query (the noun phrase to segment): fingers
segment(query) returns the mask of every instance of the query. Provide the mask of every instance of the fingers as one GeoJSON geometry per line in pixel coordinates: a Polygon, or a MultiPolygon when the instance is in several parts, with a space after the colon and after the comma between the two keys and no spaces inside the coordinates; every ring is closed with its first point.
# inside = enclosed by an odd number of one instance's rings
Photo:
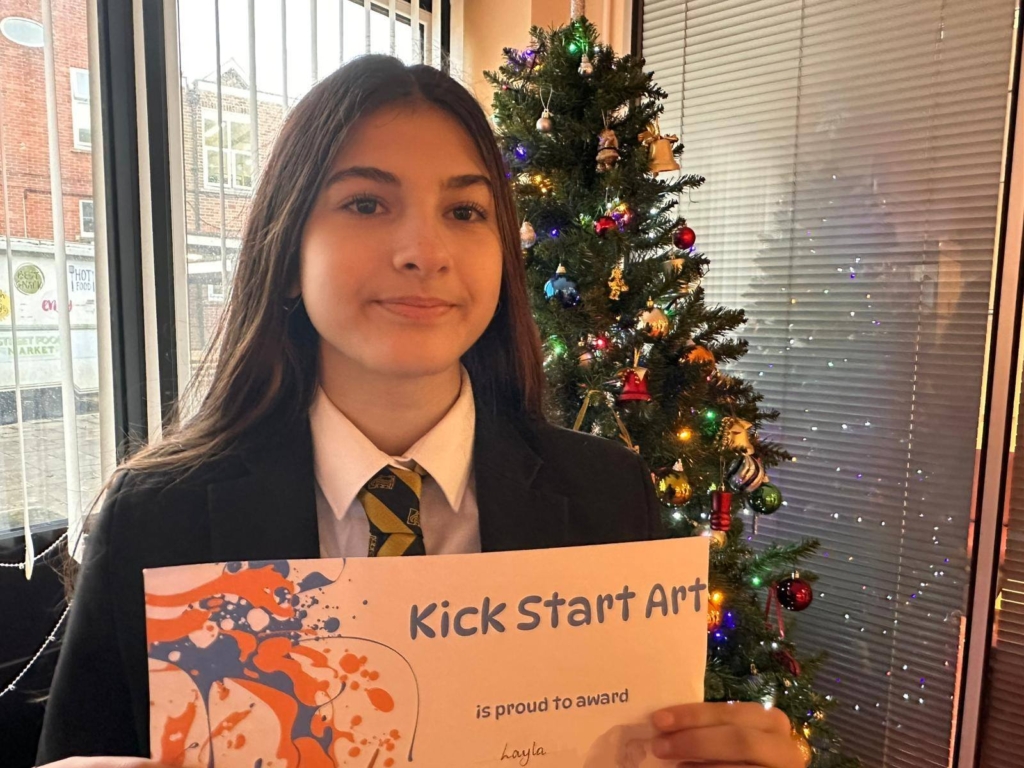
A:
{"type": "Polygon", "coordinates": [[[704,728],[729,725],[771,733],[779,733],[788,734],[791,730],[790,721],[784,713],[774,707],[767,709],[761,703],[739,702],[707,703],[703,702],[672,707],[656,712],[652,719],[656,728],[663,732],[669,733],[685,729],[704,728]]]}
{"type": "Polygon", "coordinates": [[[740,765],[761,768],[805,768],[805,760],[789,733],[770,732],[733,725],[719,725],[678,731],[660,736],[653,741],[652,750],[655,756],[663,759],[696,762],[705,768],[707,763],[734,766],[740,765]]]}

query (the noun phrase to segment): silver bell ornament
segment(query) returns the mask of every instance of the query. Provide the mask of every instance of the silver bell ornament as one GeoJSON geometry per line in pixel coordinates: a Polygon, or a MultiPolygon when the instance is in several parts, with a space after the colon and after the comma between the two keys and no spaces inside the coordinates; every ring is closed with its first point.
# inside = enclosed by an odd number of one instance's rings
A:
{"type": "Polygon", "coordinates": [[[521,248],[525,250],[531,248],[536,242],[537,238],[535,230],[530,222],[524,220],[520,229],[521,248]]]}
{"type": "Polygon", "coordinates": [[[544,98],[544,92],[542,87],[538,93],[542,107],[542,113],[535,125],[536,129],[542,133],[550,133],[553,129],[552,114],[550,110],[550,105],[553,94],[553,89],[549,89],[546,101],[544,98]]]}

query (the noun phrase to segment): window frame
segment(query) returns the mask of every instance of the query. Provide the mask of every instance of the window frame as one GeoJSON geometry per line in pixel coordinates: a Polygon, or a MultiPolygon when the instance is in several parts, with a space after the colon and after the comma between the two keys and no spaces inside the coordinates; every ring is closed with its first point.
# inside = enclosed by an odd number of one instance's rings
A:
{"type": "MultiPolygon", "coordinates": [[[[248,114],[232,112],[222,112],[223,123],[221,127],[225,140],[222,150],[225,154],[224,172],[225,176],[224,183],[225,192],[240,194],[250,193],[253,189],[253,184],[245,185],[237,183],[237,159],[240,154],[247,155],[252,163],[252,144],[250,136],[250,149],[236,149],[229,145],[230,139],[230,124],[239,123],[250,129],[250,119],[248,114]]],[[[208,191],[218,191],[221,184],[217,181],[211,181],[210,151],[218,148],[206,144],[206,124],[207,120],[217,123],[217,110],[204,107],[202,111],[203,127],[201,133],[203,162],[203,188],[208,191]]]]}
{"type": "Polygon", "coordinates": [[[70,92],[73,138],[73,145],[75,150],[92,152],[91,129],[90,102],[88,88],[89,69],[74,67],[69,67],[70,92]],[[82,74],[86,76],[86,93],[84,98],[76,93],[76,78],[82,74]],[[80,131],[84,128],[90,131],[90,142],[84,142],[80,140],[80,131]],[[89,116],[88,125],[82,126],[82,109],[75,108],[84,106],[84,114],[89,116]]]}
{"type": "Polygon", "coordinates": [[[95,207],[94,200],[90,198],[83,198],[79,200],[79,233],[81,239],[91,240],[95,240],[95,207]],[[92,222],[92,230],[86,230],[85,225],[86,217],[84,208],[86,204],[93,206],[92,214],[88,217],[92,222]]]}

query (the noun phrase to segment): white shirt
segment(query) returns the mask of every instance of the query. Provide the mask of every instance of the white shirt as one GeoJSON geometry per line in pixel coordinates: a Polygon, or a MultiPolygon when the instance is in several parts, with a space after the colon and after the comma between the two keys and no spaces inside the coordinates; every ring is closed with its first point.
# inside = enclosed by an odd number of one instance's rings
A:
{"type": "Polygon", "coordinates": [[[313,444],[317,510],[321,557],[349,557],[368,556],[369,524],[357,493],[385,465],[411,468],[414,461],[427,472],[422,488],[420,509],[426,554],[474,553],[481,550],[472,456],[475,433],[475,404],[468,371],[461,365],[461,385],[459,397],[442,419],[401,457],[390,456],[379,449],[336,407],[319,387],[309,412],[313,444]]]}

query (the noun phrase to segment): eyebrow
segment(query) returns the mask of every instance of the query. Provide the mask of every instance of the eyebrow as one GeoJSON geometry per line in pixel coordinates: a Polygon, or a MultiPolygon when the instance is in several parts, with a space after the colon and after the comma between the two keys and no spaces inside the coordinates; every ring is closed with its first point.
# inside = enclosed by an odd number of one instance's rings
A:
{"type": "MultiPolygon", "coordinates": [[[[337,171],[330,176],[325,183],[325,189],[348,178],[359,178],[395,186],[401,186],[400,180],[393,174],[380,168],[369,166],[351,166],[337,171]]],[[[441,185],[446,189],[463,189],[480,183],[493,192],[491,180],[487,176],[480,174],[463,174],[450,177],[441,185]]]]}

